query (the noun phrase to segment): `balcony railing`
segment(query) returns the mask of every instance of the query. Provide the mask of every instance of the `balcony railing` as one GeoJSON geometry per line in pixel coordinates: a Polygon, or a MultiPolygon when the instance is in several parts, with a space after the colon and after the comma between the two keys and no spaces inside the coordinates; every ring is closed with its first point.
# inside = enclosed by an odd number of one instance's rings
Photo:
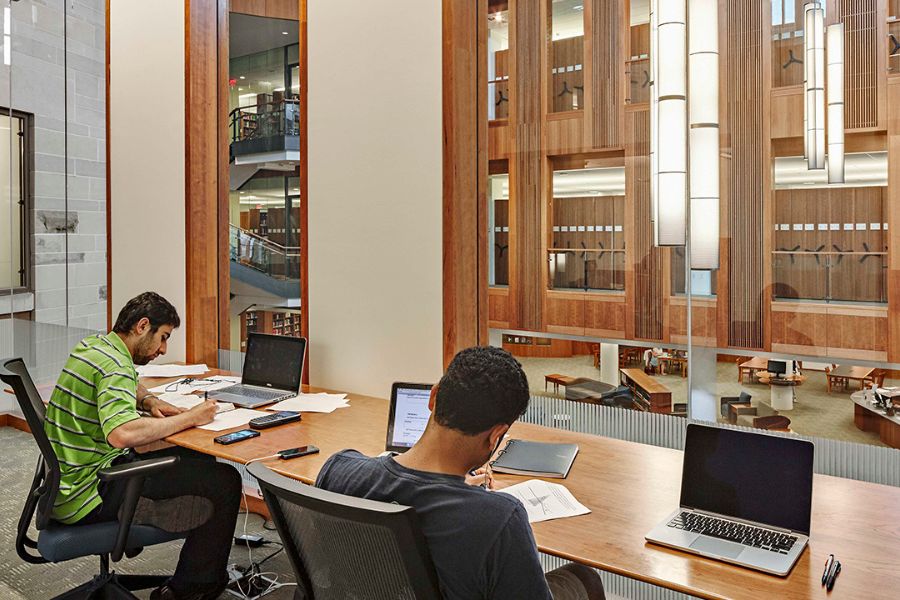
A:
{"type": "Polygon", "coordinates": [[[296,247],[286,247],[230,224],[230,257],[231,261],[254,269],[274,278],[283,280],[300,278],[300,249],[296,247]]]}
{"type": "Polygon", "coordinates": [[[281,99],[274,101],[261,103],[236,108],[230,112],[231,155],[288,150],[299,150],[300,112],[299,100],[293,99],[281,99]]]}
{"type": "Polygon", "coordinates": [[[798,299],[831,302],[852,302],[883,303],[887,302],[887,254],[882,252],[820,251],[780,250],[773,252],[774,297],[778,299],[798,299]]]}

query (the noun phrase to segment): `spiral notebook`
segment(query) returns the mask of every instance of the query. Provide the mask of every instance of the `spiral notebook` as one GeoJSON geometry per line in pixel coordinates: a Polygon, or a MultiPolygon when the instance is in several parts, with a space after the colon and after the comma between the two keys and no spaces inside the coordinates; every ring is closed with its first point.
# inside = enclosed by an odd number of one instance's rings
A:
{"type": "Polygon", "coordinates": [[[511,438],[500,452],[497,457],[490,465],[495,472],[537,477],[560,478],[566,477],[580,448],[575,444],[567,444],[534,442],[511,438]]]}

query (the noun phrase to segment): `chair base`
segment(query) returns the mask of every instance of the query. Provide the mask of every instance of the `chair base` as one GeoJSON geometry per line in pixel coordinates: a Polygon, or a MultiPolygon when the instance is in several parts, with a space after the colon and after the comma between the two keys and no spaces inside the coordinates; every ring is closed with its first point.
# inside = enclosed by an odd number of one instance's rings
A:
{"type": "Polygon", "coordinates": [[[101,573],[89,581],[52,599],[57,600],[137,600],[136,596],[130,592],[159,587],[167,582],[169,576],[143,575],[120,575],[108,569],[108,557],[101,557],[101,573]]]}

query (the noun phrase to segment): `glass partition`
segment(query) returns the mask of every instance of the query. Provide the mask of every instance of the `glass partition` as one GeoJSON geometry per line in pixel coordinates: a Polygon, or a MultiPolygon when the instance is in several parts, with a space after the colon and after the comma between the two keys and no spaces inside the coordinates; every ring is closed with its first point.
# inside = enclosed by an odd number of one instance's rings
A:
{"type": "Polygon", "coordinates": [[[555,0],[548,4],[549,38],[549,61],[550,73],[548,89],[548,100],[549,112],[579,111],[584,109],[584,0],[555,0]]]}

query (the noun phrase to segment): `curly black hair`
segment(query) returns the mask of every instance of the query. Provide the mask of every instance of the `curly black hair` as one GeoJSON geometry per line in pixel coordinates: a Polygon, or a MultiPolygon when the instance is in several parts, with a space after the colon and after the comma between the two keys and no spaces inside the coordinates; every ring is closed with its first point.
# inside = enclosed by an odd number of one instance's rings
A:
{"type": "Polygon", "coordinates": [[[520,364],[512,355],[501,349],[493,347],[472,347],[461,351],[454,357],[439,383],[435,403],[434,417],[438,424],[460,431],[468,435],[475,435],[484,432],[501,423],[512,424],[526,411],[530,397],[528,382],[520,364]]]}
{"type": "Polygon", "coordinates": [[[174,306],[157,293],[149,291],[143,293],[128,301],[118,314],[116,322],[113,328],[114,332],[126,334],[144,317],[148,318],[151,326],[151,333],[155,333],[161,325],[170,325],[176,328],[180,326],[180,319],[174,306]]]}

